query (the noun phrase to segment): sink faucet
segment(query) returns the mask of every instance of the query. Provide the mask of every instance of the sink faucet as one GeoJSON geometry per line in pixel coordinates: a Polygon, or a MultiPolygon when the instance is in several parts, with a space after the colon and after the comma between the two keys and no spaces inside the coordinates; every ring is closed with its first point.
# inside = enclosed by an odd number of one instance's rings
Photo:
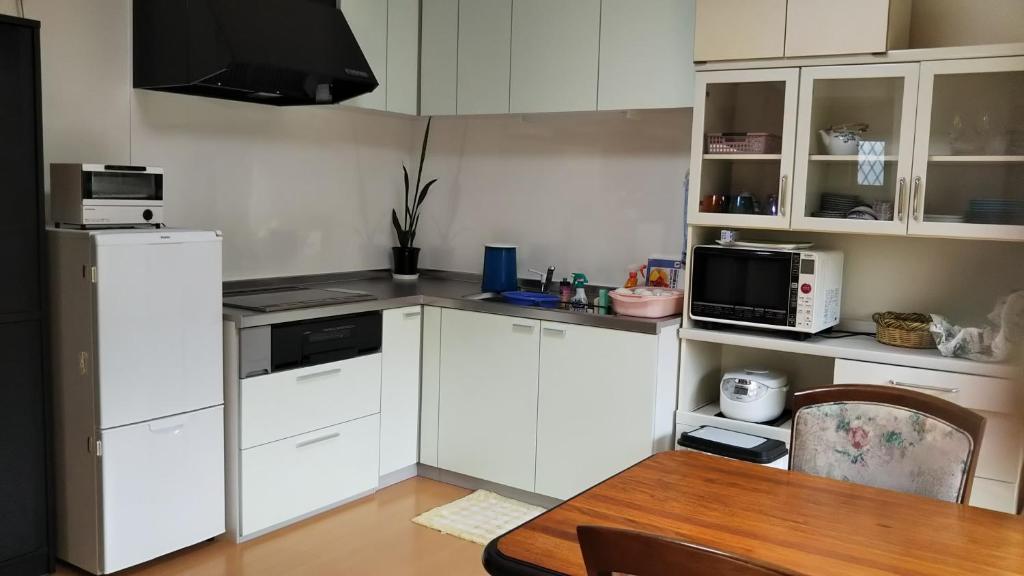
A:
{"type": "Polygon", "coordinates": [[[540,292],[547,293],[552,283],[554,274],[556,267],[553,265],[548,267],[546,273],[534,269],[530,269],[528,271],[541,277],[541,281],[540,292]]]}

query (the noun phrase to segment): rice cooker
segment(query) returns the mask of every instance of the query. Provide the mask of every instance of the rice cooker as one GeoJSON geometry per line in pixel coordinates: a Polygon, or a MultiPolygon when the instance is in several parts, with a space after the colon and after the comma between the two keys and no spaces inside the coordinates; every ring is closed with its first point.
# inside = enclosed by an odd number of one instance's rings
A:
{"type": "Polygon", "coordinates": [[[727,372],[723,377],[720,386],[720,408],[724,416],[733,419],[758,423],[770,421],[780,416],[785,408],[787,395],[789,388],[786,375],[766,369],[745,369],[745,370],[727,372]]]}

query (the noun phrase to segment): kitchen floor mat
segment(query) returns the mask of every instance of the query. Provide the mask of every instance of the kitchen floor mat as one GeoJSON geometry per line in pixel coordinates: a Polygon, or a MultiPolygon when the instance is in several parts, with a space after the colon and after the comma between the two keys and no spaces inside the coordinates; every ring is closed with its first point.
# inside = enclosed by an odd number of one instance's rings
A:
{"type": "Polygon", "coordinates": [[[414,523],[469,541],[485,545],[495,538],[544,512],[545,509],[508,498],[483,490],[478,490],[460,499],[428,511],[412,519],[414,523]]]}

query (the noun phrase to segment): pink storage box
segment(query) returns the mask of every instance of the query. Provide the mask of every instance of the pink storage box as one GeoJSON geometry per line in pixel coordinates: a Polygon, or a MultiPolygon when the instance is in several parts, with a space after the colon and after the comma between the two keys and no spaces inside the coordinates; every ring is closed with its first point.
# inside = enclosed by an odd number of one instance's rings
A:
{"type": "Polygon", "coordinates": [[[636,317],[657,318],[681,314],[684,307],[684,294],[682,290],[671,290],[672,295],[652,296],[644,296],[621,294],[613,292],[608,293],[612,302],[612,308],[617,314],[636,317]]]}

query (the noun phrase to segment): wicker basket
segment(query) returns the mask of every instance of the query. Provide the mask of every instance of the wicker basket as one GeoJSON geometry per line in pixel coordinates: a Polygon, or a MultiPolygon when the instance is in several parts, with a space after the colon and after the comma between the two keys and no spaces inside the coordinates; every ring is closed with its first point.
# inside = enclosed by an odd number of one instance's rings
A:
{"type": "Polygon", "coordinates": [[[708,154],[776,154],[781,152],[781,138],[777,135],[765,133],[715,133],[706,135],[706,148],[708,154]]]}
{"type": "Polygon", "coordinates": [[[877,326],[876,337],[877,341],[884,344],[906,348],[927,349],[936,347],[933,337],[929,330],[932,320],[929,315],[918,313],[908,313],[887,312],[883,313],[875,313],[872,317],[877,326]]]}

